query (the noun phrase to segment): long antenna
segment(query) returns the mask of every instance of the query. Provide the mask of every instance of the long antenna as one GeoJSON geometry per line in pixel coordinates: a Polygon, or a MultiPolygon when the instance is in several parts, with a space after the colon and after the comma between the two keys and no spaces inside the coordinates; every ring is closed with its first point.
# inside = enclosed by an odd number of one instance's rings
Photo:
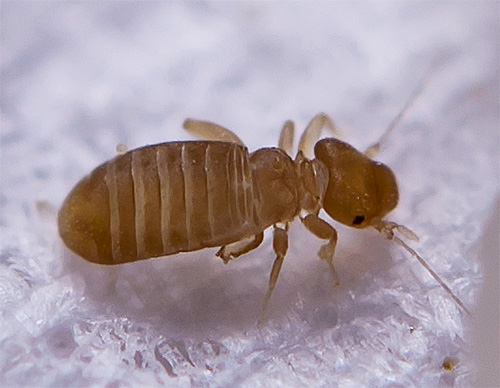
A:
{"type": "Polygon", "coordinates": [[[452,298],[470,317],[472,315],[463,303],[443,281],[424,259],[414,250],[407,245],[403,240],[394,235],[394,228],[409,240],[418,241],[418,236],[412,231],[406,227],[390,221],[380,221],[380,224],[375,225],[375,228],[387,239],[392,240],[401,246],[420,262],[420,263],[438,283],[452,298]]]}
{"type": "MultiPolygon", "coordinates": [[[[394,235],[393,229],[396,229],[403,235],[410,240],[418,241],[418,236],[409,229],[401,225],[388,221],[380,221],[380,223],[374,227],[386,238],[394,241],[401,246],[420,262],[420,263],[437,282],[466,313],[470,316],[471,314],[464,304],[442,280],[439,276],[417,252],[411,248],[402,240],[394,235]]],[[[421,94],[430,81],[436,70],[436,65],[430,68],[426,73],[410,96],[406,103],[389,125],[378,141],[369,147],[364,153],[371,158],[377,154],[391,133],[400,123],[406,114],[421,94]]]]}
{"type": "Polygon", "coordinates": [[[413,256],[417,259],[420,263],[430,274],[440,285],[452,298],[469,316],[472,316],[470,312],[463,303],[453,292],[441,279],[428,264],[417,252],[408,246],[405,242],[398,238],[399,237],[394,236],[393,239],[394,241],[403,247],[413,256]]]}
{"type": "Polygon", "coordinates": [[[428,70],[415,89],[409,98],[404,106],[390,123],[389,125],[377,142],[373,144],[368,148],[366,149],[365,153],[368,157],[372,158],[380,151],[381,147],[387,140],[387,139],[392,132],[400,123],[408,111],[413,105],[428,84],[432,77],[435,72],[435,67],[428,70]]]}

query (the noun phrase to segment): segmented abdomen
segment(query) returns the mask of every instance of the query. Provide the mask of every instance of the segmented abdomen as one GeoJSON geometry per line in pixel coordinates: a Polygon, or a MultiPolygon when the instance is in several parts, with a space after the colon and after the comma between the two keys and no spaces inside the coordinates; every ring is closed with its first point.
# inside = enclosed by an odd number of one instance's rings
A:
{"type": "Polygon", "coordinates": [[[116,264],[204,248],[229,244],[260,231],[256,216],[252,178],[247,149],[234,143],[222,142],[172,142],[141,148],[117,157],[99,167],[77,185],[66,201],[59,215],[61,235],[69,247],[86,259],[106,264],[116,264]],[[77,206],[86,207],[80,201],[90,201],[90,211],[101,213],[92,217],[76,212],[77,206]],[[93,237],[93,243],[86,242],[86,248],[79,251],[77,246],[84,237],[73,238],[72,232],[93,237]]]}

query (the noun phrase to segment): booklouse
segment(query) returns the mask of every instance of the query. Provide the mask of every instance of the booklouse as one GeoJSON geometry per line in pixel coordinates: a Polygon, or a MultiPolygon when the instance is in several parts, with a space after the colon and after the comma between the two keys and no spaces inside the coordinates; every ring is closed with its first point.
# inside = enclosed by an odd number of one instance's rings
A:
{"type": "Polygon", "coordinates": [[[293,122],[287,121],[282,129],[278,148],[263,148],[250,153],[239,138],[231,131],[213,123],[188,119],[183,123],[186,129],[205,140],[161,143],[140,148],[121,154],[99,166],[77,184],[66,198],[58,215],[59,232],[65,244],[74,252],[86,260],[99,264],[114,265],[211,247],[221,247],[217,254],[225,262],[258,247],[263,239],[263,230],[273,226],[273,248],[276,254],[263,307],[264,311],[275,286],[288,246],[288,225],[298,216],[309,232],[326,241],[317,254],[327,263],[334,279],[338,281],[333,262],[337,236],[336,230],[318,215],[322,208],[333,220],[354,228],[375,228],[387,239],[395,241],[418,259],[430,273],[464,310],[468,312],[462,303],[418,254],[396,235],[395,230],[410,239],[418,239],[408,228],[384,219],[398,204],[398,188],[394,174],[387,166],[371,159],[420,92],[419,87],[378,142],[363,152],[336,138],[318,139],[322,129],[337,130],[334,122],[325,114],[317,114],[303,132],[295,160],[290,157],[293,140],[293,122]],[[304,155],[313,145],[315,158],[310,160],[304,155]]]}

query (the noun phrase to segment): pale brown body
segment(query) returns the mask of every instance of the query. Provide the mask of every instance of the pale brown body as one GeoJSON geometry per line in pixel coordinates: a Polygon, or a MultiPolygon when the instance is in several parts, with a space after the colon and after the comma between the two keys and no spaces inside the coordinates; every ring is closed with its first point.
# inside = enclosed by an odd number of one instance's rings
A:
{"type": "MultiPolygon", "coordinates": [[[[393,238],[393,229],[403,227],[381,219],[397,205],[398,193],[396,181],[390,169],[338,139],[326,138],[316,143],[314,149],[316,159],[310,160],[303,155],[316,142],[323,127],[336,131],[335,125],[327,115],[320,114],[313,118],[303,134],[295,161],[289,155],[293,138],[293,124],[286,121],[281,134],[279,148],[264,148],[249,154],[240,139],[227,129],[208,122],[185,120],[185,128],[210,141],[174,142],[143,147],[118,156],[98,167],[88,176],[79,182],[68,196],[59,213],[59,233],[68,247],[86,260],[101,264],[118,264],[221,245],[218,254],[225,262],[257,247],[261,243],[264,229],[274,225],[273,247],[276,255],[264,304],[264,309],[276,283],[288,247],[287,226],[297,215],[309,231],[327,241],[317,254],[326,261],[336,281],[337,277],[332,261],[338,236],[334,228],[318,216],[322,208],[335,220],[355,228],[375,227],[387,238],[393,238]]],[[[372,146],[366,153],[375,152],[372,146]]]]}
{"type": "Polygon", "coordinates": [[[59,233],[67,246],[86,260],[101,264],[118,264],[217,246],[222,246],[216,254],[226,262],[260,246],[265,229],[273,225],[273,248],[276,254],[263,307],[264,311],[274,289],[288,246],[288,225],[297,215],[308,230],[318,237],[327,241],[318,252],[318,256],[326,261],[336,283],[338,279],[333,263],[337,234],[334,228],[318,216],[322,208],[332,219],[349,226],[359,228],[373,227],[386,238],[395,241],[416,258],[463,309],[470,314],[461,301],[420,256],[395,234],[395,230],[412,240],[418,240],[417,236],[404,226],[383,219],[398,204],[398,188],[393,172],[386,166],[372,160],[388,137],[420,94],[429,79],[429,74],[420,84],[378,141],[362,153],[336,138],[327,138],[316,142],[324,128],[337,132],[336,124],[322,112],[312,119],[302,135],[295,160],[290,158],[293,142],[294,126],[291,121],[285,122],[279,139],[279,148],[263,148],[249,154],[242,141],[230,130],[209,122],[186,119],[183,127],[205,141],[166,143],[140,148],[116,157],[98,167],[78,183],[65,200],[58,216],[59,233]],[[305,157],[313,147],[315,159],[305,157]]]}
{"type": "Polygon", "coordinates": [[[280,149],[259,150],[250,155],[245,147],[235,143],[212,141],[194,141],[166,143],[140,148],[118,156],[98,167],[78,184],[67,198],[59,215],[59,229],[62,237],[68,247],[87,260],[102,264],[117,264],[211,247],[227,245],[249,236],[258,235],[266,228],[277,222],[294,219],[299,210],[296,176],[291,159],[280,149]],[[289,164],[277,180],[270,180],[267,172],[263,178],[260,170],[267,169],[268,163],[281,169],[281,164],[289,164]]]}
{"type": "Polygon", "coordinates": [[[226,262],[260,246],[265,229],[273,225],[273,248],[276,254],[263,307],[264,311],[274,289],[288,246],[288,224],[298,215],[306,228],[316,236],[327,241],[318,252],[318,256],[326,261],[336,283],[338,279],[333,263],[337,234],[334,228],[318,216],[322,208],[331,218],[346,225],[358,228],[373,227],[385,237],[401,245],[417,259],[464,310],[469,311],[439,277],[418,254],[393,233],[395,229],[413,241],[418,238],[405,227],[383,219],[398,203],[398,189],[394,175],[389,168],[371,159],[416,97],[416,93],[376,144],[362,153],[338,139],[328,138],[316,142],[323,127],[336,132],[336,126],[328,116],[321,114],[314,117],[302,135],[295,161],[289,156],[293,142],[293,122],[287,121],[282,130],[278,148],[262,148],[250,154],[239,138],[229,130],[209,122],[186,120],[183,127],[207,141],[173,142],[143,147],[118,156],[100,166],[78,183],[65,200],[58,217],[59,233],[68,247],[86,260],[101,264],[119,264],[218,246],[222,246],[217,255],[226,262]],[[314,144],[314,160],[304,156],[314,144]]]}

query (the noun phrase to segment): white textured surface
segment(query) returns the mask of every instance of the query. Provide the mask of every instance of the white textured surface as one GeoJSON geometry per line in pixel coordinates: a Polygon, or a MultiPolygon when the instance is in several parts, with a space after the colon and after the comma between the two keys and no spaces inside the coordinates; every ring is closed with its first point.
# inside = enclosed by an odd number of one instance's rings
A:
{"type": "Polygon", "coordinates": [[[440,59],[443,63],[426,90],[379,157],[394,169],[401,187],[401,203],[390,218],[411,228],[422,238],[415,246],[467,306],[475,305],[482,277],[476,250],[498,191],[498,34],[499,6],[494,2],[465,3],[353,3],[306,2],[164,3],[94,3],[2,2],[1,11],[0,386],[82,386],[305,387],[403,387],[472,386],[471,329],[464,313],[410,256],[372,231],[350,231],[340,227],[337,260],[342,285],[334,290],[326,267],[315,256],[320,243],[297,223],[292,225],[290,248],[263,328],[255,327],[273,258],[269,234],[261,248],[226,266],[209,250],[114,268],[98,268],[68,253],[58,237],[53,211],[35,204],[41,200],[58,208],[71,187],[96,165],[113,156],[118,142],[132,147],[186,138],[180,127],[185,117],[208,119],[233,129],[252,149],[276,144],[282,122],[292,118],[301,129],[316,112],[327,111],[344,129],[345,137],[356,147],[365,147],[380,135],[430,65],[440,59]],[[453,372],[440,367],[446,356],[458,362],[453,372]]]}

